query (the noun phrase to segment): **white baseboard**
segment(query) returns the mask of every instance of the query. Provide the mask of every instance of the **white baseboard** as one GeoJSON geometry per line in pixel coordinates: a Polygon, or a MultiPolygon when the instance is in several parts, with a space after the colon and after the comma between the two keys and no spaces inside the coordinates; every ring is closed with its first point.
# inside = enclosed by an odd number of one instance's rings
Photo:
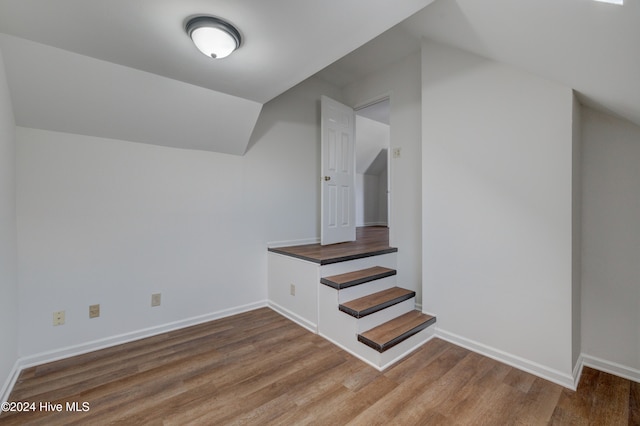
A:
{"type": "Polygon", "coordinates": [[[583,354],[580,354],[576,363],[574,366],[573,372],[574,384],[573,389],[577,389],[578,385],[580,381],[583,369],[584,363],[584,361],[583,354]]]}
{"type": "Polygon", "coordinates": [[[413,337],[419,336],[420,333],[430,333],[425,339],[417,342],[412,346],[405,351],[397,355],[392,359],[382,365],[379,369],[382,371],[390,367],[403,359],[420,348],[431,340],[436,336],[434,332],[428,328],[423,330],[416,335],[412,336],[413,337]]]}
{"type": "Polygon", "coordinates": [[[576,384],[574,375],[558,371],[529,360],[520,357],[449,332],[436,328],[436,336],[451,343],[465,348],[511,366],[555,383],[572,390],[576,390],[576,384]]]}
{"type": "Polygon", "coordinates": [[[11,391],[13,388],[18,378],[21,371],[19,360],[16,360],[10,373],[5,382],[0,390],[0,403],[4,403],[7,402],[11,391]]]}
{"type": "Polygon", "coordinates": [[[582,370],[582,366],[590,367],[600,371],[612,374],[632,381],[640,383],[640,370],[622,365],[611,361],[609,361],[583,353],[581,356],[582,361],[581,363],[580,370],[582,370]]]}
{"type": "Polygon", "coordinates": [[[355,225],[358,227],[362,227],[381,226],[388,226],[388,222],[384,221],[377,221],[373,222],[366,222],[360,225],[355,225]]]}
{"type": "Polygon", "coordinates": [[[318,333],[318,329],[317,325],[300,316],[285,308],[270,300],[268,302],[268,306],[276,312],[288,319],[316,334],[318,333]]]}
{"type": "Polygon", "coordinates": [[[134,341],[164,333],[246,312],[268,306],[268,301],[264,300],[207,314],[144,329],[92,341],[59,349],[19,358],[16,363],[0,394],[2,402],[6,402],[20,373],[23,369],[98,350],[134,341]]]}

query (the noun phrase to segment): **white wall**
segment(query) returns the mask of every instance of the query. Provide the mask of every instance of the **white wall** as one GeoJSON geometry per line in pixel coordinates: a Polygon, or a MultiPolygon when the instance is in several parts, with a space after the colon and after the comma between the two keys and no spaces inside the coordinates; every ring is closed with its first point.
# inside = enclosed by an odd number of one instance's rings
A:
{"type": "Polygon", "coordinates": [[[356,226],[375,226],[388,225],[387,220],[387,207],[385,202],[387,187],[387,173],[385,169],[380,175],[360,174],[356,174],[356,226]]]}
{"type": "Polygon", "coordinates": [[[377,216],[377,220],[379,224],[384,225],[388,225],[388,169],[386,168],[377,176],[378,180],[378,193],[377,216]]]}
{"type": "Polygon", "coordinates": [[[423,287],[424,309],[437,315],[439,331],[449,338],[568,386],[572,384],[572,93],[570,89],[495,62],[435,43],[424,42],[422,79],[423,179],[423,287]]]}
{"type": "Polygon", "coordinates": [[[366,173],[369,168],[375,161],[381,150],[389,148],[390,134],[390,130],[389,125],[356,114],[355,124],[356,126],[356,144],[355,148],[356,162],[356,169],[357,173],[362,174],[366,173]]]}
{"type": "Polygon", "coordinates": [[[15,126],[8,86],[5,75],[3,57],[0,51],[0,348],[0,399],[2,399],[3,392],[18,356],[18,305],[17,252],[16,219],[15,150],[15,126]]]}
{"type": "Polygon", "coordinates": [[[583,270],[582,293],[582,345],[584,354],[619,366],[618,373],[628,373],[639,380],[640,376],[640,182],[640,127],[623,120],[584,107],[582,132],[583,138],[583,270]]]}
{"type": "Polygon", "coordinates": [[[18,127],[18,222],[21,312],[20,331],[24,338],[20,354],[25,356],[173,322],[263,300],[267,297],[259,269],[246,267],[241,259],[244,252],[250,260],[257,253],[248,246],[243,221],[251,220],[243,204],[242,157],[177,149],[18,127]],[[66,325],[52,327],[52,311],[66,310],[66,325]],[[101,303],[101,318],[88,319],[88,306],[101,303]],[[162,307],[150,308],[151,293],[162,292],[162,307]]]}
{"type": "Polygon", "coordinates": [[[21,356],[29,356],[102,339],[117,339],[145,329],[183,323],[192,318],[209,318],[213,314],[266,302],[267,296],[267,242],[278,239],[293,240],[317,237],[319,230],[319,159],[318,104],[320,92],[336,96],[333,87],[310,80],[266,104],[253,135],[250,151],[243,157],[199,151],[175,149],[137,143],[22,128],[18,128],[18,221],[21,312],[20,334],[27,337],[21,344],[21,356]],[[66,325],[52,327],[52,311],[66,310],[66,325]],[[101,318],[88,319],[88,305],[101,303],[101,318]],[[150,308],[150,295],[161,291],[162,306],[150,308]]]}
{"type": "Polygon", "coordinates": [[[416,291],[416,299],[419,304],[422,300],[421,282],[421,130],[420,56],[418,52],[344,88],[343,93],[346,103],[352,106],[358,106],[389,95],[391,107],[390,122],[390,149],[401,148],[402,155],[398,158],[392,158],[390,168],[391,211],[389,220],[391,244],[398,247],[397,261],[398,265],[398,285],[416,291]]]}
{"type": "Polygon", "coordinates": [[[386,195],[388,185],[387,178],[387,160],[379,158],[382,151],[388,152],[390,140],[390,129],[388,125],[356,114],[356,201],[355,205],[356,211],[356,226],[388,225],[386,195]],[[385,163],[380,164],[381,160],[385,163]]]}
{"type": "Polygon", "coordinates": [[[365,226],[365,208],[366,200],[369,199],[365,194],[365,175],[363,174],[357,173],[355,177],[355,222],[357,227],[365,226]]]}
{"type": "Polygon", "coordinates": [[[334,86],[315,78],[310,78],[264,105],[251,139],[249,151],[244,156],[244,165],[248,178],[243,192],[249,208],[254,210],[253,222],[247,224],[251,235],[259,235],[263,244],[270,242],[306,240],[319,240],[320,234],[320,96],[325,95],[341,102],[341,92],[334,86]]]}

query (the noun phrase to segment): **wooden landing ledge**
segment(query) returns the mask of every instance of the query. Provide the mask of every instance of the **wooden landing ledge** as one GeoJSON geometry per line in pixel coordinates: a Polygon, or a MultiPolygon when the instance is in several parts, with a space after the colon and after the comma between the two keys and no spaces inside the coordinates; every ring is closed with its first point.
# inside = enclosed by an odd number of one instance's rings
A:
{"type": "Polygon", "coordinates": [[[368,331],[358,335],[358,340],[368,346],[381,353],[389,349],[421,331],[436,322],[436,318],[432,316],[421,313],[420,311],[414,310],[368,331]]]}
{"type": "Polygon", "coordinates": [[[357,241],[355,242],[341,243],[332,245],[324,246],[317,244],[283,247],[273,248],[269,248],[268,251],[308,261],[322,265],[330,264],[385,254],[397,252],[397,248],[391,247],[363,247],[359,246],[357,241]]]}
{"type": "Polygon", "coordinates": [[[333,244],[323,246],[319,244],[311,244],[292,246],[267,248],[271,252],[288,256],[323,265],[341,262],[374,256],[384,254],[398,252],[397,248],[389,247],[389,229],[385,226],[356,227],[356,241],[333,244]]]}

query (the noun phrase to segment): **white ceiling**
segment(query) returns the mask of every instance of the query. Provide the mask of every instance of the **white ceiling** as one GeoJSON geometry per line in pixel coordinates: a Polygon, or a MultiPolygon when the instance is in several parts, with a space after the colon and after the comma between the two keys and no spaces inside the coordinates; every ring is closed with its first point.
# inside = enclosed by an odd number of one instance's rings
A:
{"type": "Polygon", "coordinates": [[[415,13],[434,0],[333,0],[311,1],[288,0],[0,0],[0,31],[23,38],[102,60],[167,77],[235,96],[263,103],[273,98],[415,13]],[[184,31],[185,20],[199,13],[222,17],[236,26],[243,37],[242,48],[227,58],[215,61],[199,53],[184,31]]]}
{"type": "Polygon", "coordinates": [[[627,119],[640,125],[640,0],[624,0],[624,7],[587,0],[438,0],[403,23],[402,27],[417,37],[423,37],[451,45],[517,67],[567,86],[577,91],[583,103],[627,119]]]}
{"type": "Polygon", "coordinates": [[[0,34],[0,47],[10,88],[13,109],[17,124],[26,127],[190,149],[198,149],[238,155],[243,155],[262,107],[260,103],[207,89],[164,77],[96,59],[15,37],[0,34]]]}
{"type": "Polygon", "coordinates": [[[328,66],[316,74],[316,76],[339,87],[343,87],[369,74],[374,73],[413,53],[421,50],[420,34],[416,36],[399,24],[380,35],[361,47],[328,66]]]}
{"type": "Polygon", "coordinates": [[[640,1],[628,0],[623,7],[583,0],[435,0],[353,0],[325,0],[318,2],[291,0],[0,0],[0,33],[0,45],[8,77],[17,125],[37,128],[243,155],[262,105],[313,74],[341,87],[420,49],[420,38],[433,39],[522,69],[575,89],[584,103],[640,124],[640,1]],[[199,13],[224,17],[238,27],[244,40],[240,49],[228,58],[213,61],[198,52],[183,31],[185,19],[199,13]]]}
{"type": "Polygon", "coordinates": [[[17,124],[21,126],[177,147],[241,155],[245,153],[262,105],[421,9],[434,0],[325,0],[318,2],[286,0],[0,0],[0,41],[17,124]],[[185,21],[197,13],[222,17],[237,26],[243,37],[241,48],[226,59],[212,60],[199,53],[184,31],[185,21]]]}
{"type": "Polygon", "coordinates": [[[395,27],[321,71],[317,76],[340,85],[347,85],[386,65],[420,49],[420,40],[424,38],[433,40],[513,66],[564,85],[576,91],[582,103],[626,119],[640,126],[640,0],[625,0],[624,7],[587,0],[437,0],[395,27]]]}

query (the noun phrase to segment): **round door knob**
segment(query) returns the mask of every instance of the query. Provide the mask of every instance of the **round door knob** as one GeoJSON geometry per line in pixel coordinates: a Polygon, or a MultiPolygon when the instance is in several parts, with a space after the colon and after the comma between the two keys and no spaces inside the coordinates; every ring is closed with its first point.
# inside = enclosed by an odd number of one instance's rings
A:
{"type": "Polygon", "coordinates": [[[324,180],[326,181],[330,181],[331,179],[331,177],[329,176],[324,176],[324,180]]]}

